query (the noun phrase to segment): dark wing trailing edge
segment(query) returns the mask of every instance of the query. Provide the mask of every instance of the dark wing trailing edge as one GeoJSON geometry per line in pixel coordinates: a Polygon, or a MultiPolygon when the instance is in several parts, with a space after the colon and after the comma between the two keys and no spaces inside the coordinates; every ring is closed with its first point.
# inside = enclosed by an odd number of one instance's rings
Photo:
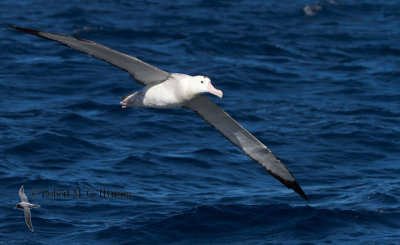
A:
{"type": "Polygon", "coordinates": [[[39,31],[11,25],[11,27],[17,30],[58,42],[66,46],[90,55],[94,57],[105,61],[121,69],[126,71],[137,81],[143,85],[148,85],[152,83],[165,81],[169,77],[169,73],[148,64],[134,57],[122,53],[97,43],[89,40],[82,39],[67,35],[39,31]]]}
{"type": "Polygon", "coordinates": [[[287,188],[292,189],[307,201],[309,201],[305,193],[292,175],[283,163],[262,143],[239,124],[228,114],[205,96],[201,95],[188,102],[184,107],[192,110],[199,114],[201,117],[218,131],[225,137],[244,152],[244,153],[263,167],[274,177],[284,184],[287,188]]]}

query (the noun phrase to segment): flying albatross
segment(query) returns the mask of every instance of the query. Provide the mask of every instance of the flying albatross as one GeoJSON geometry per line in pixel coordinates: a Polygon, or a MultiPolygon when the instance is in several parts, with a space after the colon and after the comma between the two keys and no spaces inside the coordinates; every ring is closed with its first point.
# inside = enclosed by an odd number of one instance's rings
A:
{"type": "Polygon", "coordinates": [[[203,94],[208,92],[221,98],[223,92],[214,88],[209,78],[205,76],[193,76],[182,74],[167,72],[146,63],[136,58],[117,51],[92,41],[78,38],[68,35],[45,32],[14,26],[9,26],[20,31],[58,42],[64,45],[105,61],[119,68],[128,72],[135,81],[145,86],[142,90],[124,97],[120,103],[123,108],[130,107],[168,108],[181,107],[189,109],[195,112],[218,131],[232,143],[243,151],[245,154],[265,168],[270,174],[281,182],[288,188],[292,189],[307,201],[308,199],[305,193],[292,175],[283,163],[261,142],[239,124],[228,114],[209,99],[203,94]]]}
{"type": "Polygon", "coordinates": [[[41,206],[39,205],[33,204],[29,203],[29,202],[25,193],[24,194],[24,189],[23,185],[22,185],[19,191],[19,197],[20,195],[21,202],[16,205],[14,209],[16,208],[25,210],[24,211],[24,215],[26,223],[29,228],[33,233],[34,231],[32,224],[30,208],[38,208],[41,206]]]}

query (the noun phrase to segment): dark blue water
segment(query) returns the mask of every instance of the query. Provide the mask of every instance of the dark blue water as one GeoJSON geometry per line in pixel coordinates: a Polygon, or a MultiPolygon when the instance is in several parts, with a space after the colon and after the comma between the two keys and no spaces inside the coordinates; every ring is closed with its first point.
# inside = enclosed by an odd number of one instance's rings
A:
{"type": "Polygon", "coordinates": [[[5,1],[0,2],[0,130],[0,244],[62,244],[159,243],[194,244],[398,244],[400,240],[400,78],[400,1],[318,1],[322,9],[307,17],[302,8],[317,1],[172,1],[97,1],[5,1]],[[222,100],[211,98],[269,147],[286,164],[310,198],[308,203],[266,173],[264,169],[247,157],[194,113],[181,109],[120,109],[119,98],[142,88],[123,71],[61,45],[7,28],[7,23],[49,31],[68,34],[95,41],[140,58],[167,71],[210,76],[216,88],[223,90],[225,96],[222,100]],[[23,185],[31,203],[41,204],[41,208],[32,210],[33,233],[26,227],[22,210],[12,210],[19,201],[18,190],[23,185]],[[99,196],[99,190],[121,192],[119,197],[99,196]],[[52,197],[54,190],[61,196],[52,197]],[[70,196],[62,196],[68,189],[70,196]]]}

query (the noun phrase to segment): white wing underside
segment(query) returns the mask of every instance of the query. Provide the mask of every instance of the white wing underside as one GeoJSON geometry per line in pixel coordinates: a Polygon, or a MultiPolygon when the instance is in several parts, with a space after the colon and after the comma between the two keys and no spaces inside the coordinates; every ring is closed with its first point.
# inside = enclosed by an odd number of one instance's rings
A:
{"type": "Polygon", "coordinates": [[[24,214],[25,220],[27,225],[31,231],[34,231],[33,228],[31,220],[31,213],[29,208],[28,207],[24,207],[24,214]]]}
{"type": "Polygon", "coordinates": [[[26,194],[24,192],[24,188],[22,185],[19,191],[19,195],[21,199],[22,202],[27,202],[28,204],[28,200],[26,194]]]}

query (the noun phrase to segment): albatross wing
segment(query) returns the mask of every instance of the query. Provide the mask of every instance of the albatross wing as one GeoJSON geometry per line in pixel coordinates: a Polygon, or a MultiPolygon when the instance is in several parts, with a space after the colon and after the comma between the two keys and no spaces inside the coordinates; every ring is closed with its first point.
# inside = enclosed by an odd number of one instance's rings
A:
{"type": "Polygon", "coordinates": [[[97,43],[89,40],[82,39],[67,35],[34,30],[15,26],[9,26],[15,29],[24,32],[43,38],[58,42],[66,46],[90,55],[98,59],[103,60],[121,69],[126,71],[137,81],[143,85],[148,85],[152,83],[165,81],[169,77],[169,73],[148,64],[134,57],[122,53],[97,43]]]}
{"type": "Polygon", "coordinates": [[[198,114],[225,137],[244,152],[244,153],[263,167],[274,177],[284,184],[288,188],[292,189],[307,201],[308,199],[306,195],[295,179],[283,163],[262,143],[239,124],[228,114],[205,96],[201,95],[188,102],[184,107],[185,107],[194,111],[198,114]]]}
{"type": "Polygon", "coordinates": [[[19,191],[19,195],[21,199],[22,202],[28,202],[28,200],[26,194],[24,193],[24,189],[23,185],[22,185],[19,191]]]}
{"type": "Polygon", "coordinates": [[[31,220],[31,215],[30,208],[28,207],[24,207],[24,215],[26,223],[29,228],[32,232],[34,231],[31,220]]]}

